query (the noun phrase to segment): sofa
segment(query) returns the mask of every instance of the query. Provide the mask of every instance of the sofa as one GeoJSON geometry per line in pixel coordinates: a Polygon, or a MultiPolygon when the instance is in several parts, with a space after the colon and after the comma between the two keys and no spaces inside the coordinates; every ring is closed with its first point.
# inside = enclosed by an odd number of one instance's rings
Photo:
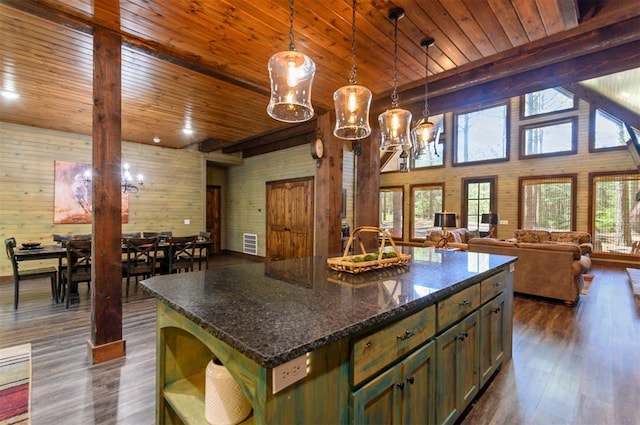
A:
{"type": "MultiPolygon", "coordinates": [[[[470,239],[479,237],[479,231],[471,231],[465,228],[458,228],[454,229],[446,230],[447,236],[447,247],[466,251],[468,248],[468,243],[470,239]]],[[[427,231],[425,241],[423,246],[427,247],[444,248],[444,230],[437,228],[427,231]]]]}
{"type": "Polygon", "coordinates": [[[551,232],[535,230],[515,230],[513,238],[504,240],[485,238],[471,238],[468,243],[468,250],[472,252],[479,252],[515,256],[519,258],[515,265],[514,282],[514,291],[518,293],[544,297],[563,301],[566,305],[573,306],[579,299],[580,293],[584,285],[583,274],[589,270],[591,266],[590,254],[591,250],[590,234],[583,232],[551,232]]]}

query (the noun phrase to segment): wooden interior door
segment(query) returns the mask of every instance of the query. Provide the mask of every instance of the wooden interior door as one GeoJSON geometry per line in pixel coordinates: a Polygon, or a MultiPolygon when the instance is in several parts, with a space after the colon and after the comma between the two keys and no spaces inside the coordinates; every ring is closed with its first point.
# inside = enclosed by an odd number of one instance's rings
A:
{"type": "Polygon", "coordinates": [[[221,250],[221,186],[207,186],[206,197],[206,231],[211,232],[211,240],[212,244],[210,250],[210,254],[220,254],[221,250]]]}
{"type": "Polygon", "coordinates": [[[314,212],[313,201],[313,177],[273,182],[267,182],[266,197],[267,218],[266,259],[271,260],[277,260],[307,257],[313,255],[313,216],[314,212]]]}

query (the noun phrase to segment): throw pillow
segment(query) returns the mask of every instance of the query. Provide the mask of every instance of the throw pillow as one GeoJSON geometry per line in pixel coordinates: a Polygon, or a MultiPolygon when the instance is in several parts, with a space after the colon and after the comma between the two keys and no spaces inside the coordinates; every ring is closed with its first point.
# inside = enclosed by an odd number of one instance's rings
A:
{"type": "Polygon", "coordinates": [[[525,230],[516,230],[515,232],[514,230],[514,235],[517,240],[518,243],[537,243],[539,242],[539,238],[537,234],[536,233],[525,230]]]}

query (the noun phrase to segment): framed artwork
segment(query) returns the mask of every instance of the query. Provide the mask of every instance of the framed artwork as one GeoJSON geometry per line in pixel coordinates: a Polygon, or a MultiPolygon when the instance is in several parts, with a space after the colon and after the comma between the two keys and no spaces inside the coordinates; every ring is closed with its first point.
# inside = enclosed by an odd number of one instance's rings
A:
{"type": "MultiPolygon", "coordinates": [[[[54,224],[82,224],[91,223],[92,213],[92,187],[90,182],[85,182],[85,176],[90,176],[91,164],[78,162],[55,161],[54,206],[54,224]]],[[[122,222],[127,224],[129,212],[129,203],[128,194],[124,193],[121,195],[122,203],[122,222]]]]}

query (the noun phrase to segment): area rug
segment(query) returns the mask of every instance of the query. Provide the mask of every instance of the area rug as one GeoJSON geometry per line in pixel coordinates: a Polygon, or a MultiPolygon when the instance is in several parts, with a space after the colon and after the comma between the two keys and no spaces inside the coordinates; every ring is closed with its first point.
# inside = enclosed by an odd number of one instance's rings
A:
{"type": "Polygon", "coordinates": [[[587,295],[594,278],[594,275],[590,274],[583,274],[583,278],[584,284],[582,291],[581,289],[581,294],[583,295],[587,295]]]}
{"type": "Polygon", "coordinates": [[[31,376],[31,344],[24,344],[22,345],[0,349],[0,425],[19,424],[30,424],[31,376]]]}

